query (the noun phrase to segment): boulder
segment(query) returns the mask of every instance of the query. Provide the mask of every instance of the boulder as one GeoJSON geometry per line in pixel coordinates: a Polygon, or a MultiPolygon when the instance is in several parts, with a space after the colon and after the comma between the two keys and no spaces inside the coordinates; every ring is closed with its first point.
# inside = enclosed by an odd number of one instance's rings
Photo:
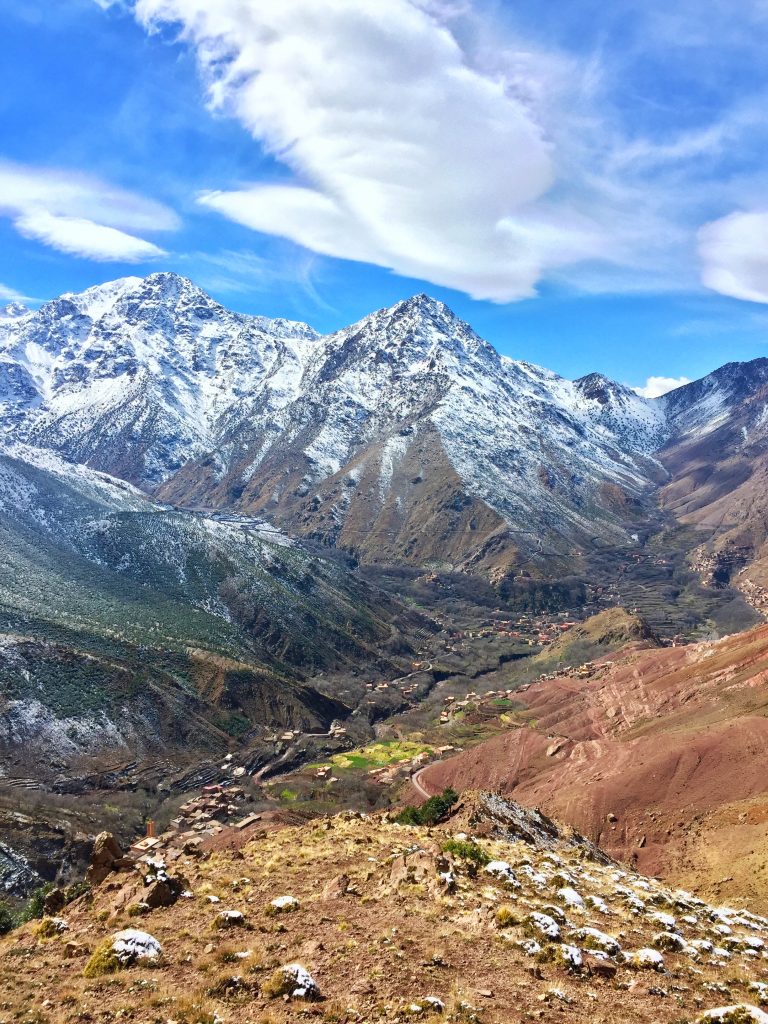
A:
{"type": "Polygon", "coordinates": [[[130,859],[125,857],[117,841],[111,832],[102,832],[95,839],[86,878],[91,885],[100,885],[112,871],[123,869],[133,863],[130,859]]]}
{"type": "Polygon", "coordinates": [[[274,998],[285,996],[294,999],[315,1000],[320,998],[321,993],[317,983],[304,966],[294,963],[282,966],[276,970],[265,986],[264,991],[267,996],[274,998]]]}
{"type": "Polygon", "coordinates": [[[53,917],[61,911],[66,904],[66,897],[64,891],[59,888],[55,888],[45,896],[43,907],[44,914],[49,917],[53,917]]]}

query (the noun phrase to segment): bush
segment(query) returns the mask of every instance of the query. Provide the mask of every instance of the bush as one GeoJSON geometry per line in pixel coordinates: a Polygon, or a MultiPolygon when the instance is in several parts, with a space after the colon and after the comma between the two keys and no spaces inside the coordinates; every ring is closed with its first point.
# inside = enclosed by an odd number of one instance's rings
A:
{"type": "Polygon", "coordinates": [[[19,922],[17,916],[9,906],[5,903],[0,903],[0,935],[5,935],[16,927],[19,922]]]}
{"type": "Polygon", "coordinates": [[[55,887],[53,883],[47,883],[42,886],[34,890],[23,913],[25,921],[36,919],[41,919],[44,915],[44,908],[45,900],[48,895],[55,887]]]}
{"type": "Polygon", "coordinates": [[[98,977],[117,972],[122,966],[113,948],[113,940],[106,940],[93,952],[84,969],[83,974],[87,977],[98,977]]]}
{"type": "Polygon", "coordinates": [[[421,807],[407,806],[395,818],[396,823],[411,825],[435,825],[442,821],[459,798],[457,793],[452,788],[446,788],[440,796],[430,797],[421,807]]]}
{"type": "Polygon", "coordinates": [[[497,908],[495,915],[495,920],[498,927],[503,928],[519,924],[519,919],[514,909],[510,905],[503,904],[497,908]]]}
{"type": "Polygon", "coordinates": [[[490,856],[483,848],[473,841],[469,840],[464,840],[450,839],[445,842],[442,847],[443,852],[452,854],[463,859],[471,861],[482,867],[492,861],[490,856]]]}

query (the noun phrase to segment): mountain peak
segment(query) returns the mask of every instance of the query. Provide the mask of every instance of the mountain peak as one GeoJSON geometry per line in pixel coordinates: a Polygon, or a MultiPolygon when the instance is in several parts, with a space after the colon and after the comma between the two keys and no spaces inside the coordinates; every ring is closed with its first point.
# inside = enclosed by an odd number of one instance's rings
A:
{"type": "Polygon", "coordinates": [[[638,397],[629,388],[613,380],[600,372],[593,372],[575,380],[573,384],[583,397],[596,401],[602,405],[606,405],[618,398],[633,398],[638,397]]]}
{"type": "Polygon", "coordinates": [[[30,310],[24,305],[17,301],[12,301],[0,307],[0,319],[16,319],[29,314],[30,310]]]}
{"type": "Polygon", "coordinates": [[[419,293],[396,304],[386,311],[396,315],[408,314],[420,317],[427,317],[431,319],[449,322],[456,322],[466,326],[462,320],[443,302],[432,297],[425,293],[419,293]]]}

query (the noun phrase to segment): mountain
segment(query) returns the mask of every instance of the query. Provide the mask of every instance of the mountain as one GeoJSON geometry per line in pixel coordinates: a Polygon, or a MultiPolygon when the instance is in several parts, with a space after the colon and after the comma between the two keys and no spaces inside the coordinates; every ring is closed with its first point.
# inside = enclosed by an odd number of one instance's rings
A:
{"type": "MultiPolygon", "coordinates": [[[[768,783],[762,758],[768,734],[768,625],[716,641],[659,649],[646,640],[597,661],[580,674],[546,676],[515,693],[514,725],[476,747],[421,771],[418,782],[431,794],[451,785],[456,789],[489,787],[568,822],[612,855],[646,873],[677,880],[713,897],[720,893],[730,900],[751,900],[768,907],[768,879],[762,854],[768,834],[768,783]]],[[[606,622],[603,615],[592,621],[591,633],[605,633],[606,622]]]]}
{"type": "Polygon", "coordinates": [[[0,320],[11,319],[15,319],[29,314],[28,308],[19,302],[13,301],[0,307],[0,320]]]}
{"type": "MultiPolygon", "coordinates": [[[[169,504],[263,516],[285,532],[345,549],[364,561],[503,572],[524,565],[549,574],[580,568],[590,552],[608,545],[626,546],[649,519],[661,485],[665,507],[686,519],[708,494],[701,478],[709,474],[706,452],[722,457],[724,431],[730,446],[759,441],[759,391],[768,381],[768,361],[730,365],[661,399],[649,400],[596,372],[571,382],[535,365],[501,356],[442,303],[420,294],[323,338],[304,324],[231,313],[183,277],[161,272],[143,279],[128,278],[48,302],[37,311],[0,321],[0,429],[7,441],[43,448],[128,481],[169,504]]],[[[717,471],[725,483],[746,472],[752,449],[717,471]]]]}
{"type": "Polygon", "coordinates": [[[428,624],[338,564],[325,561],[257,519],[187,512],[164,506],[127,483],[70,463],[51,453],[19,446],[0,454],[0,771],[18,776],[30,765],[38,780],[92,761],[91,770],[119,753],[131,761],[159,754],[186,762],[205,751],[226,749],[230,736],[259,735],[277,727],[322,731],[352,710],[330,693],[320,693],[307,682],[313,674],[329,673],[324,687],[333,687],[332,676],[364,667],[372,678],[397,674],[401,662],[387,651],[409,652],[409,639],[428,624]]]}
{"type": "Polygon", "coordinates": [[[735,580],[757,607],[768,609],[765,591],[768,586],[768,358],[744,364],[732,363],[666,397],[668,412],[687,428],[660,456],[672,479],[660,491],[661,504],[682,522],[696,527],[703,537],[695,561],[708,580],[721,586],[735,580]]]}
{"type": "Polygon", "coordinates": [[[150,489],[188,461],[215,448],[231,414],[266,417],[292,397],[291,391],[316,334],[306,325],[230,313],[187,280],[163,272],[144,279],[128,278],[46,302],[37,312],[0,322],[0,427],[17,440],[58,451],[74,462],[82,462],[150,489]]]}
{"type": "Polygon", "coordinates": [[[535,366],[501,357],[445,306],[422,294],[322,339],[305,325],[229,313],[189,282],[172,274],[155,274],[145,279],[129,278],[45,303],[37,312],[0,325],[0,422],[7,438],[47,449],[120,477],[175,503],[263,513],[292,531],[348,548],[367,558],[480,563],[513,557],[519,548],[559,555],[597,534],[620,541],[627,507],[644,495],[661,470],[650,456],[665,428],[658,408],[615,384],[610,394],[587,379],[574,384],[535,366]]]}

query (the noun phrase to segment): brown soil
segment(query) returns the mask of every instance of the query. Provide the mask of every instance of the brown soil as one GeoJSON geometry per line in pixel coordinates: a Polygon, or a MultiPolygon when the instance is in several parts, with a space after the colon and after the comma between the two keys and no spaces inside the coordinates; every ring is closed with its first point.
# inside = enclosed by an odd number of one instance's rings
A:
{"type": "Polygon", "coordinates": [[[449,785],[459,789],[491,787],[572,824],[614,855],[648,873],[683,878],[706,893],[731,898],[746,897],[768,906],[768,823],[768,773],[765,766],[768,725],[768,625],[718,642],[673,649],[637,651],[607,660],[609,670],[593,680],[557,679],[534,684],[518,695],[526,707],[519,717],[524,723],[450,760],[431,766],[420,774],[420,784],[433,794],[449,785]]]}
{"type": "Polygon", "coordinates": [[[694,941],[726,943],[717,912],[692,898],[617,869],[580,837],[563,835],[551,822],[482,794],[461,806],[454,822],[430,831],[351,814],[272,831],[236,850],[220,849],[197,858],[172,849],[164,852],[168,872],[184,878],[189,895],[166,907],[134,913],[149,889],[143,877],[152,867],[111,875],[98,889],[61,910],[66,931],[31,923],[0,941],[0,1020],[57,1023],[131,1021],[143,1024],[207,1024],[211,1022],[275,1024],[305,1019],[366,1024],[421,1019],[505,1024],[547,1017],[604,1024],[648,1024],[699,1019],[703,1010],[729,1002],[756,1002],[759,997],[750,984],[768,979],[768,961],[758,953],[747,953],[744,938],[768,937],[768,921],[729,911],[731,952],[694,949],[694,941]],[[90,955],[121,928],[145,930],[162,944],[163,963],[94,976],[83,972],[90,955]],[[300,962],[318,982],[323,999],[312,1003],[269,996],[268,980],[280,965],[300,962]],[[632,967],[631,952],[659,942],[659,910],[670,913],[684,950],[663,953],[663,973],[632,967]],[[476,834],[484,856],[507,862],[516,877],[507,882],[442,847],[460,829],[476,834]],[[558,918],[558,936],[542,941],[540,953],[521,946],[532,930],[527,915],[542,911],[558,918]],[[614,936],[617,946],[604,961],[587,952],[583,926],[614,936]],[[269,914],[270,901],[289,894],[299,901],[293,913],[269,914]],[[220,911],[239,911],[244,917],[234,928],[215,927],[220,911]],[[579,946],[582,963],[568,968],[560,942],[579,946]],[[559,891],[566,883],[579,892],[582,904],[569,904],[559,891]],[[446,1005],[443,1013],[433,1015],[424,999],[434,995],[446,1005]],[[448,885],[440,872],[454,876],[448,885]]]}

